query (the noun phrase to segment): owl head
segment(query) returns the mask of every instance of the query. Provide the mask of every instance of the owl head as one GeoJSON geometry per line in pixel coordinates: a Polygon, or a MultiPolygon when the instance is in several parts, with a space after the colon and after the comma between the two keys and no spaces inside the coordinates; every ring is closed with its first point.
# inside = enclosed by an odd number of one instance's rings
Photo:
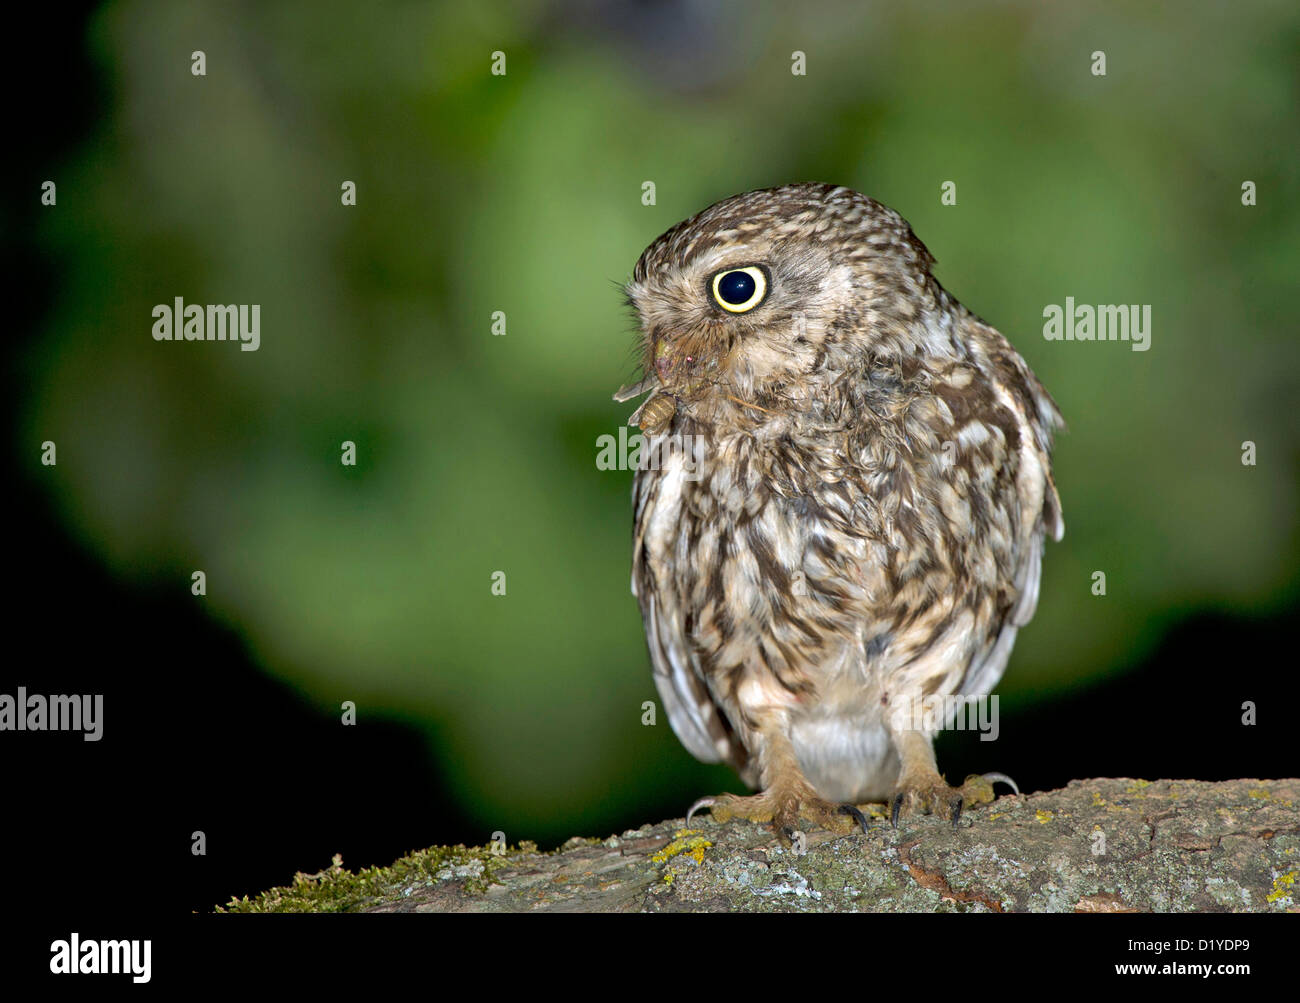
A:
{"type": "Polygon", "coordinates": [[[869,351],[904,351],[919,312],[934,304],[939,291],[929,273],[934,260],[901,215],[847,187],[801,184],[749,192],[720,201],[667,231],[643,252],[625,289],[641,327],[643,380],[617,393],[617,400],[654,390],[651,401],[668,398],[684,413],[715,418],[734,407],[763,409],[778,400],[786,408],[808,398],[815,383],[844,375],[869,351]]]}

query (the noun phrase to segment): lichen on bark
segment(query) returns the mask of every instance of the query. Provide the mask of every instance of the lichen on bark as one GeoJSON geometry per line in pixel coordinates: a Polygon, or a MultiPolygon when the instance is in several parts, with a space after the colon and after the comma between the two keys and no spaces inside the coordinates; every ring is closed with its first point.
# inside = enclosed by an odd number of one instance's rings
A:
{"type": "Polygon", "coordinates": [[[894,830],[880,808],[871,813],[867,831],[843,835],[809,830],[796,848],[782,848],[767,829],[752,823],[668,820],[602,840],[576,837],[554,852],[541,852],[531,842],[495,853],[488,847],[437,847],[411,854],[389,866],[350,873],[339,859],[318,874],[297,874],[292,885],[228,903],[221,911],[376,912],[590,911],[815,912],[838,911],[925,912],[1050,912],[1197,911],[1300,912],[1300,779],[1213,782],[1177,780],[1098,779],[1072,782],[1061,790],[1003,798],[964,813],[957,829],[934,817],[905,818],[894,830]]]}

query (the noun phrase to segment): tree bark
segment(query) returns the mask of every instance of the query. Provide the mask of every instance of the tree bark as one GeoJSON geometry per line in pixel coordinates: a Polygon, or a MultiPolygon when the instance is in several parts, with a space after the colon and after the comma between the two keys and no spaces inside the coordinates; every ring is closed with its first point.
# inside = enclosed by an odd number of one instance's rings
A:
{"type": "Polygon", "coordinates": [[[766,827],[743,821],[718,825],[705,815],[686,829],[679,818],[602,840],[575,838],[553,853],[539,853],[531,843],[499,854],[488,848],[439,848],[413,855],[390,867],[352,875],[337,865],[316,875],[298,875],[293,886],[229,905],[227,910],[414,912],[442,911],[963,912],[1300,912],[1300,780],[1172,781],[1100,779],[1071,782],[1065,789],[1004,798],[965,811],[957,828],[931,815],[902,820],[893,830],[882,806],[873,811],[866,834],[810,831],[791,849],[782,848],[766,827]]]}

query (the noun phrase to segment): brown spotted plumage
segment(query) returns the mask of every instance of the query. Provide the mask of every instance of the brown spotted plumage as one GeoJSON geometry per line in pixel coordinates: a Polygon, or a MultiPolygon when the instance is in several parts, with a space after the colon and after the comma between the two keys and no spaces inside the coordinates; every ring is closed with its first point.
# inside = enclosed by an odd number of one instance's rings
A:
{"type": "Polygon", "coordinates": [[[641,607],[658,690],[675,733],[698,759],[731,763],[758,795],[703,799],[715,816],[767,820],[787,839],[801,817],[838,829],[858,813],[841,805],[893,799],[895,810],[935,810],[956,820],[962,798],[980,800],[988,784],[951,789],[938,774],[931,744],[939,724],[915,714],[923,700],[988,694],[1003,673],[1016,632],[1036,610],[1044,535],[1059,539],[1064,528],[1050,465],[1051,432],[1062,420],[1050,396],[1006,338],[958,304],[931,275],[932,257],[899,214],[855,191],[826,185],[794,185],[727,198],[669,230],[642,254],[627,289],[642,330],[644,379],[615,396],[650,394],[633,419],[645,429],[647,462],[636,475],[633,588],[641,607]]]}

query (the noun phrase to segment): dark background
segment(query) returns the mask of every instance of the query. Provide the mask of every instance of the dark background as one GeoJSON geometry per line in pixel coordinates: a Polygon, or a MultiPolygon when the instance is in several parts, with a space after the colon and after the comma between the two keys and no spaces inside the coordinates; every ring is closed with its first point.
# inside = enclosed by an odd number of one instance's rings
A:
{"type": "Polygon", "coordinates": [[[76,899],[106,913],[201,910],[325,866],[336,851],[355,869],[434,843],[484,843],[495,829],[549,846],[678,814],[698,795],[738,783],[727,771],[694,764],[667,729],[639,726],[641,700],[656,699],[627,577],[631,473],[595,470],[595,440],[627,417],[607,396],[630,372],[630,326],[615,290],[647,242],[678,219],[735,190],[802,179],[846,182],[900,209],[940,260],[940,280],[1013,339],[1057,398],[1071,425],[1057,455],[1067,537],[1047,551],[1042,605],[1002,683],[1000,741],[944,735],[938,753],[947,776],[1003,769],[1032,791],[1091,776],[1228,778],[1294,775],[1294,657],[1297,448],[1294,281],[1297,258],[1297,13],[1269,6],[1222,23],[1209,7],[1149,8],[1139,20],[1105,4],[1073,23],[1029,5],[902,14],[832,8],[840,31],[786,21],[770,8],[696,23],[674,5],[615,5],[599,17],[559,6],[480,16],[449,3],[415,34],[410,7],[353,23],[349,16],[128,3],[67,9],[67,20],[15,26],[26,61],[5,64],[13,102],[2,234],[13,315],[5,360],[12,658],[0,673],[0,692],[104,693],[105,736],[0,733],[7,821],[0,839],[17,898],[76,899]],[[148,307],[178,294],[194,302],[262,302],[262,350],[154,344],[148,307]],[[1083,302],[1153,302],[1153,350],[1044,342],[1040,309],[1069,295],[1083,302]],[[340,208],[337,178],[358,179],[360,205],[340,208]],[[359,442],[359,468],[338,468],[337,442],[359,442]],[[210,597],[189,595],[191,568],[209,568],[210,597]],[[809,77],[789,78],[789,50],[809,51],[809,77]],[[487,76],[488,53],[509,51],[507,78],[487,76]],[[492,309],[509,312],[507,338],[486,334],[492,309]],[[1239,205],[1241,179],[1260,183],[1260,206],[1239,205]],[[1086,73],[1093,48],[1108,50],[1108,77],[1086,73]],[[359,726],[339,727],[338,703],[358,701],[359,726]],[[189,49],[209,53],[197,99],[189,49]],[[955,177],[959,206],[940,207],[937,187],[955,177]],[[59,467],[38,464],[43,439],[59,442],[59,467]],[[508,572],[508,597],[489,596],[489,573],[508,572]],[[58,207],[38,204],[44,179],[59,181],[58,207]],[[640,205],[642,179],[657,179],[659,205],[640,205]],[[1244,439],[1260,443],[1258,467],[1239,464],[1244,439]],[[1108,571],[1109,595],[1090,595],[1092,569],[1108,571]],[[207,833],[207,856],[189,854],[193,830],[207,833]],[[1245,700],[1259,705],[1258,725],[1240,723],[1245,700]]]}

